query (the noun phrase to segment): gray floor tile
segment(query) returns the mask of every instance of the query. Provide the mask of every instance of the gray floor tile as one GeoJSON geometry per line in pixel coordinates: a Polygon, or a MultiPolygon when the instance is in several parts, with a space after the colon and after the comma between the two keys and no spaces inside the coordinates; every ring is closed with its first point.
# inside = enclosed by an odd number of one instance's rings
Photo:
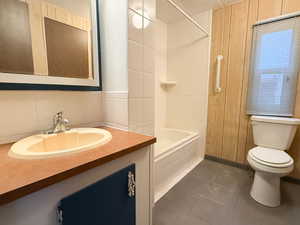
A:
{"type": "Polygon", "coordinates": [[[154,211],[154,225],[219,225],[300,225],[300,186],[288,183],[282,183],[282,205],[277,208],[271,208],[265,207],[259,204],[252,199],[249,194],[252,182],[251,172],[210,161],[205,160],[183,179],[156,204],[154,211]]]}
{"type": "Polygon", "coordinates": [[[241,186],[245,185],[245,183],[249,184],[250,183],[253,176],[252,172],[228,166],[224,166],[222,172],[218,174],[215,180],[216,183],[224,186],[227,188],[228,188],[233,191],[237,191],[241,186]]]}
{"type": "Polygon", "coordinates": [[[192,196],[195,198],[204,198],[215,202],[216,203],[223,205],[231,204],[234,199],[235,199],[234,194],[234,193],[231,189],[224,186],[216,183],[212,180],[206,181],[206,182],[192,176],[186,176],[176,187],[173,192],[178,192],[182,195],[187,195],[192,196]]]}
{"type": "Polygon", "coordinates": [[[236,214],[234,218],[233,225],[246,225],[250,224],[257,225],[293,225],[289,221],[290,215],[291,215],[289,210],[290,206],[286,204],[282,204],[280,207],[274,208],[265,207],[253,200],[249,194],[250,190],[250,187],[243,187],[245,188],[238,193],[238,201],[236,207],[236,214]]]}

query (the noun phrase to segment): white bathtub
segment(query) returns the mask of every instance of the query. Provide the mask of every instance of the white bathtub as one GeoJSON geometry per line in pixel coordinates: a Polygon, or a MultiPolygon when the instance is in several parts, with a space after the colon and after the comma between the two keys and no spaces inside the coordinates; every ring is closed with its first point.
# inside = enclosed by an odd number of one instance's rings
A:
{"type": "Polygon", "coordinates": [[[157,201],[165,194],[176,184],[189,172],[203,160],[204,154],[204,148],[201,147],[201,142],[199,134],[193,132],[181,130],[171,129],[163,128],[165,129],[160,130],[157,139],[157,144],[155,145],[154,156],[154,172],[155,198],[155,202],[157,201]]]}

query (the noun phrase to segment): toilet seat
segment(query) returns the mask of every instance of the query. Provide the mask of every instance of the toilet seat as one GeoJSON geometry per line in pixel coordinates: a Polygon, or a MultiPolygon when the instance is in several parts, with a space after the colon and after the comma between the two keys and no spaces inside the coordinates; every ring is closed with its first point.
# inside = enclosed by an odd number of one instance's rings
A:
{"type": "Polygon", "coordinates": [[[284,168],[289,167],[294,164],[293,158],[289,156],[286,152],[279,150],[261,147],[256,147],[252,149],[251,149],[248,154],[251,159],[257,163],[261,164],[265,166],[269,166],[275,168],[284,168]]]}

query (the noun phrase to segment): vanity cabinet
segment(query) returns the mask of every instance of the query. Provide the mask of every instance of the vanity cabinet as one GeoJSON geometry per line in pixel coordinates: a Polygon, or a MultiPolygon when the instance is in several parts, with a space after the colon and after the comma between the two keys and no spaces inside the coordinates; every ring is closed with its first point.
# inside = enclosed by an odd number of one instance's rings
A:
{"type": "MultiPolygon", "coordinates": [[[[87,225],[91,224],[116,225],[151,225],[153,199],[152,188],[151,168],[153,159],[152,146],[149,145],[123,155],[93,168],[93,160],[89,165],[90,169],[75,176],[71,177],[4,205],[0,205],[0,225],[59,225],[57,210],[60,202],[64,204],[73,204],[74,208],[63,212],[63,225],[87,225]],[[97,202],[96,211],[100,214],[97,219],[101,219],[101,223],[91,223],[90,218],[83,216],[87,221],[80,221],[80,210],[89,207],[84,199],[73,202],[68,200],[68,197],[95,185],[100,189],[100,196],[94,198],[96,201],[90,198],[93,203],[97,202]],[[128,174],[130,171],[134,174],[136,186],[134,196],[128,196],[128,174]],[[64,220],[67,216],[67,212],[72,220],[64,220]]],[[[70,155],[63,158],[67,165],[72,160],[77,160],[75,155],[70,155]]],[[[55,161],[57,164],[61,162],[59,158],[47,159],[45,162],[55,161]]],[[[44,163],[42,170],[50,166],[49,163],[44,163]]]]}
{"type": "Polygon", "coordinates": [[[58,208],[58,217],[60,225],[87,225],[91,224],[104,225],[135,225],[136,223],[135,216],[136,207],[135,200],[136,202],[135,193],[135,165],[133,164],[108,176],[97,182],[81,190],[62,199],[58,208]]]}

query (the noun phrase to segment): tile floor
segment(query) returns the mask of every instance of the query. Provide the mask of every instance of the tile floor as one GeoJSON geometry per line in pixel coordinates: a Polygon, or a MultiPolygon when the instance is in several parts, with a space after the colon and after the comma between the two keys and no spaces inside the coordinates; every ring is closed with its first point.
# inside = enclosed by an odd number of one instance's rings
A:
{"type": "Polygon", "coordinates": [[[205,160],[192,171],[180,182],[161,199],[157,202],[154,211],[154,225],[300,225],[300,185],[293,184],[285,182],[282,183],[282,205],[277,208],[271,208],[265,207],[257,203],[250,197],[249,193],[251,186],[252,172],[228,166],[208,160],[205,160]]]}

